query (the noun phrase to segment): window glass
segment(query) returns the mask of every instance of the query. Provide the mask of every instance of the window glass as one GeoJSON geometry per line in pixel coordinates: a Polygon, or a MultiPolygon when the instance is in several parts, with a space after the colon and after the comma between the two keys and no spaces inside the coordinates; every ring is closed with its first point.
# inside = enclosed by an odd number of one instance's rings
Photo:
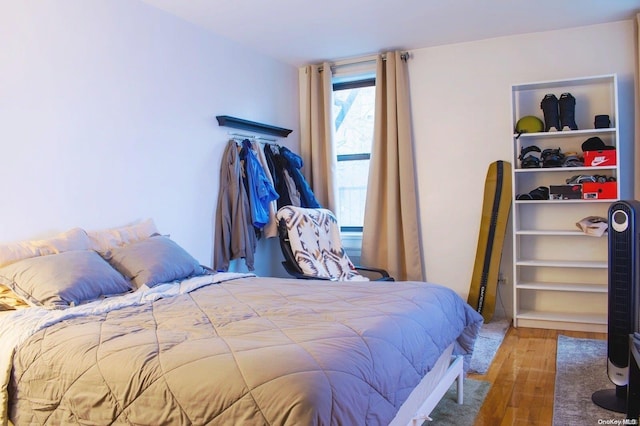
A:
{"type": "Polygon", "coordinates": [[[375,79],[369,78],[347,83],[334,84],[334,97],[333,116],[335,127],[335,137],[338,165],[338,174],[337,179],[339,194],[339,209],[338,215],[342,230],[362,231],[371,148],[373,139],[375,102],[375,79]]]}

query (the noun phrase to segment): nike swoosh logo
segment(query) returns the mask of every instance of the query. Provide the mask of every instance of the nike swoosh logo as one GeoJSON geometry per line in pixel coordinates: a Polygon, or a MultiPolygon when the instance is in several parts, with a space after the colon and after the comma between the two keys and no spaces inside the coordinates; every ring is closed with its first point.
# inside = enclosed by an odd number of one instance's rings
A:
{"type": "Polygon", "coordinates": [[[607,161],[606,157],[597,157],[593,159],[591,163],[591,166],[599,166],[605,163],[607,163],[607,161]]]}

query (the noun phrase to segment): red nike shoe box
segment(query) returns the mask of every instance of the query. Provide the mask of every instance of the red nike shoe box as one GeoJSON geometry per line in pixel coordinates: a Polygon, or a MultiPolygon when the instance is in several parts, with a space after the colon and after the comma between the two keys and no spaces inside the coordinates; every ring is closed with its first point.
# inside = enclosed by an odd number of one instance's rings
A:
{"type": "Polygon", "coordinates": [[[596,151],[584,151],[584,165],[588,167],[605,166],[612,166],[616,165],[616,150],[600,150],[596,151]]]}
{"type": "Polygon", "coordinates": [[[602,183],[592,182],[586,182],[582,184],[582,195],[583,199],[617,199],[617,182],[606,182],[602,183]]]}

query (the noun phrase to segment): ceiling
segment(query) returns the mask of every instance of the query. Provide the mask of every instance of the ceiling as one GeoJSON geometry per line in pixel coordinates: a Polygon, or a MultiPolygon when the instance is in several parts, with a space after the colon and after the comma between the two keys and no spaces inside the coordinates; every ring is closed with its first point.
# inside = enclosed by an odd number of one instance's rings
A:
{"type": "MultiPolygon", "coordinates": [[[[414,49],[512,35],[582,26],[631,19],[640,11],[640,0],[141,0],[149,4],[265,54],[296,66],[309,63],[360,56],[392,49],[414,49]]],[[[562,46],[549,46],[549,55],[562,55],[562,46]]]]}

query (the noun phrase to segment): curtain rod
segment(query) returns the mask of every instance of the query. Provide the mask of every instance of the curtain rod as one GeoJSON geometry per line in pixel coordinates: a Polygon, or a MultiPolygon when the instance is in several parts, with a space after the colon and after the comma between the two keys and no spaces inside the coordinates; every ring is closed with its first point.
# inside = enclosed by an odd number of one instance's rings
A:
{"type": "MultiPolygon", "coordinates": [[[[349,58],[342,60],[331,62],[330,63],[331,66],[337,66],[352,65],[360,63],[375,62],[378,56],[379,55],[371,55],[367,56],[353,58],[349,58]]],[[[410,53],[405,51],[406,52],[401,52],[401,59],[405,61],[410,58],[410,53]]],[[[382,60],[387,60],[387,53],[381,54],[382,60]]]]}
{"type": "MultiPolygon", "coordinates": [[[[360,57],[354,58],[349,58],[337,61],[329,62],[332,69],[360,64],[364,63],[375,62],[377,59],[378,55],[371,55],[367,56],[360,57]]],[[[401,60],[406,61],[412,57],[408,51],[405,51],[400,53],[401,60]]],[[[386,61],[386,53],[381,54],[382,60],[386,61]]],[[[321,66],[318,68],[320,72],[323,70],[323,66],[321,66]]]]}

